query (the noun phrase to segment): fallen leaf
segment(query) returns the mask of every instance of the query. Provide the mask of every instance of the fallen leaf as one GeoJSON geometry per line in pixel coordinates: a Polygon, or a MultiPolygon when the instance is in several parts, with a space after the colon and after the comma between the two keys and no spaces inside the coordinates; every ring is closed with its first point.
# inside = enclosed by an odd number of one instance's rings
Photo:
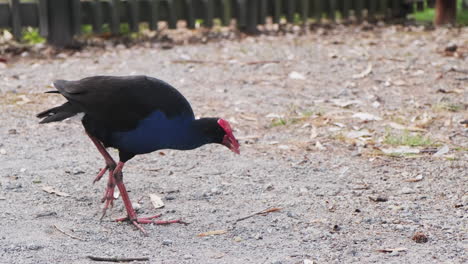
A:
{"type": "Polygon", "coordinates": [[[298,80],[306,80],[306,77],[302,74],[298,72],[294,71],[290,73],[289,73],[288,77],[289,79],[298,80]]]}
{"type": "Polygon", "coordinates": [[[149,194],[149,195],[151,202],[154,207],[154,208],[158,209],[159,208],[163,208],[165,205],[161,198],[161,197],[157,196],[159,195],[153,194],[149,194]]]}
{"type": "Polygon", "coordinates": [[[318,135],[317,127],[316,126],[312,126],[310,133],[309,139],[310,138],[311,139],[315,139],[318,135]]]}
{"type": "Polygon", "coordinates": [[[445,145],[439,149],[433,156],[436,157],[440,157],[448,153],[450,149],[449,148],[447,145],[445,145]]]}
{"type": "Polygon", "coordinates": [[[330,101],[337,106],[341,107],[346,108],[354,104],[361,104],[363,103],[359,100],[347,100],[335,99],[330,101]]]}
{"type": "Polygon", "coordinates": [[[240,117],[241,118],[248,121],[258,121],[258,119],[254,117],[245,115],[239,115],[240,117]]]}
{"type": "Polygon", "coordinates": [[[333,123],[334,125],[341,128],[345,128],[347,126],[345,124],[337,122],[333,123]]]}
{"type": "Polygon", "coordinates": [[[356,74],[351,77],[354,79],[360,79],[365,77],[369,75],[372,71],[372,65],[370,62],[367,67],[363,72],[356,74]]]}
{"type": "Polygon", "coordinates": [[[420,150],[416,148],[412,148],[408,146],[398,146],[400,147],[392,148],[385,148],[380,150],[386,154],[416,154],[420,153],[420,150]]]}
{"type": "Polygon", "coordinates": [[[352,131],[348,132],[345,136],[348,138],[354,139],[364,137],[369,137],[373,135],[366,129],[365,129],[361,131],[352,131]]]}
{"type": "Polygon", "coordinates": [[[407,248],[401,247],[399,248],[393,248],[383,249],[379,249],[376,251],[384,253],[398,252],[407,251],[407,248]]]}
{"type": "Polygon", "coordinates": [[[369,113],[359,112],[360,113],[355,113],[352,117],[354,118],[358,118],[364,121],[379,121],[383,119],[380,117],[369,113]]]}
{"type": "Polygon", "coordinates": [[[59,196],[65,197],[69,197],[70,195],[64,192],[62,192],[58,190],[57,190],[51,186],[44,186],[43,185],[42,190],[50,194],[55,194],[59,196]]]}
{"type": "Polygon", "coordinates": [[[427,130],[425,129],[413,126],[405,126],[394,122],[390,122],[389,125],[391,127],[395,129],[402,130],[406,130],[414,132],[426,132],[427,130]]]}
{"type": "Polygon", "coordinates": [[[213,230],[215,231],[210,231],[201,233],[196,236],[200,237],[210,236],[217,235],[221,235],[227,233],[227,230],[213,230]]]}
{"type": "Polygon", "coordinates": [[[18,98],[21,99],[17,101],[16,104],[19,105],[27,104],[28,103],[32,101],[25,95],[19,95],[18,98]]]}
{"type": "Polygon", "coordinates": [[[320,150],[326,150],[326,148],[318,141],[316,141],[315,147],[320,150]]]}
{"type": "Polygon", "coordinates": [[[397,86],[405,86],[406,84],[406,82],[402,80],[397,80],[393,81],[393,84],[397,86]]]}
{"type": "Polygon", "coordinates": [[[414,178],[408,179],[404,181],[408,182],[418,182],[423,180],[423,175],[421,174],[419,175],[414,178]]]}

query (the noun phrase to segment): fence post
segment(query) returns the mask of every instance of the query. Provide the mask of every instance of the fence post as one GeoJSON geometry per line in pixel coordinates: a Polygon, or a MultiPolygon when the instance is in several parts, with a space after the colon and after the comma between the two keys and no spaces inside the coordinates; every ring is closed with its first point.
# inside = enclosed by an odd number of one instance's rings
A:
{"type": "Polygon", "coordinates": [[[18,40],[21,40],[22,32],[21,22],[20,13],[20,1],[18,0],[10,0],[9,2],[11,13],[11,23],[14,37],[18,40]]]}
{"type": "Polygon", "coordinates": [[[72,20],[73,16],[72,11],[72,0],[48,0],[48,11],[49,19],[48,23],[49,29],[49,34],[47,38],[49,44],[60,47],[65,47],[71,45],[73,42],[73,24],[72,20]]]}

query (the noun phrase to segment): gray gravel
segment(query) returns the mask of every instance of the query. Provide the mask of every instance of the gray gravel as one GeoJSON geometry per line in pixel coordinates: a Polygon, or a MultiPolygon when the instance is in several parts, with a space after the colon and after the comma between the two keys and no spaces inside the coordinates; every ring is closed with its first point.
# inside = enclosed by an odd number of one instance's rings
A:
{"type": "Polygon", "coordinates": [[[85,256],[116,257],[150,257],[149,263],[467,263],[467,191],[468,131],[459,122],[468,118],[466,108],[468,93],[467,81],[459,80],[464,74],[450,69],[467,69],[468,35],[466,28],[428,32],[415,28],[385,27],[367,31],[351,28],[312,32],[305,36],[262,37],[201,45],[179,46],[164,51],[146,44],[129,49],[87,50],[72,55],[64,54],[56,58],[37,60],[22,58],[1,68],[0,107],[0,263],[96,263],[85,256]],[[133,158],[124,169],[124,179],[132,201],[140,203],[139,216],[163,213],[162,219],[184,219],[190,225],[146,226],[149,236],[144,237],[130,225],[113,223],[112,219],[123,216],[125,212],[120,199],[104,219],[99,221],[105,182],[91,183],[104,162],[75,119],[41,126],[33,114],[64,101],[58,95],[42,94],[53,79],[76,79],[95,74],[145,74],[157,77],[174,85],[186,95],[198,116],[221,116],[231,121],[242,144],[240,157],[223,148],[211,145],[187,152],[167,150],[133,158]],[[442,158],[423,153],[413,156],[394,157],[378,152],[386,144],[381,140],[389,130],[383,123],[403,119],[409,127],[423,118],[425,112],[433,119],[423,134],[438,143],[428,147],[450,146],[450,152],[442,158]],[[372,139],[350,140],[344,136],[347,131],[369,129],[372,139]],[[383,121],[362,121],[350,116],[356,112],[369,112],[382,117],[383,121]],[[148,196],[151,192],[163,198],[166,207],[154,210],[148,196]],[[344,108],[331,104],[334,99],[362,101],[361,105],[344,108]],[[443,50],[449,41],[456,41],[461,55],[444,54],[443,50]],[[236,222],[240,218],[269,208],[282,208],[278,211],[236,222]],[[411,237],[419,231],[428,237],[427,243],[416,243],[411,237]],[[70,195],[61,196],[42,191],[45,185],[70,195]],[[197,234],[217,230],[227,230],[225,234],[201,237],[197,234]],[[440,102],[448,102],[459,107],[448,112],[440,102]],[[285,125],[275,125],[275,115],[287,121],[285,125]],[[373,71],[357,78],[370,63],[373,71]],[[197,60],[205,62],[180,63],[180,60],[197,60]],[[438,89],[455,92],[441,94],[438,89]]]}

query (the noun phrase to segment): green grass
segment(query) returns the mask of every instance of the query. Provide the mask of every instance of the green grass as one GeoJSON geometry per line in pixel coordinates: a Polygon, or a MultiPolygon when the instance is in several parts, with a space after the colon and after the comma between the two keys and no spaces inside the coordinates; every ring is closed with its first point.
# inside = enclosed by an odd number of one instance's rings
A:
{"type": "Polygon", "coordinates": [[[32,45],[36,44],[43,43],[47,40],[41,36],[40,37],[39,30],[36,28],[28,27],[24,29],[22,35],[22,41],[28,44],[32,45]]]}
{"type": "Polygon", "coordinates": [[[402,134],[392,134],[389,132],[387,132],[384,139],[384,143],[387,144],[395,146],[413,146],[411,147],[420,146],[432,146],[436,144],[429,138],[416,133],[411,133],[407,131],[406,131],[402,134]]]}
{"type": "Polygon", "coordinates": [[[462,110],[463,110],[463,106],[459,104],[448,102],[444,102],[446,101],[442,102],[441,102],[433,106],[433,109],[436,111],[443,111],[458,112],[462,110]]]}
{"type": "MultiPolygon", "coordinates": [[[[423,22],[431,22],[434,20],[435,14],[435,9],[433,8],[425,8],[425,10],[421,12],[417,12],[411,15],[416,21],[423,22]]],[[[457,7],[457,23],[461,25],[468,25],[468,10],[463,10],[462,7],[462,1],[464,0],[458,0],[457,7]]]]}
{"type": "Polygon", "coordinates": [[[277,119],[273,119],[271,123],[271,127],[274,127],[283,126],[287,124],[287,121],[285,119],[281,118],[275,118],[277,119]]]}

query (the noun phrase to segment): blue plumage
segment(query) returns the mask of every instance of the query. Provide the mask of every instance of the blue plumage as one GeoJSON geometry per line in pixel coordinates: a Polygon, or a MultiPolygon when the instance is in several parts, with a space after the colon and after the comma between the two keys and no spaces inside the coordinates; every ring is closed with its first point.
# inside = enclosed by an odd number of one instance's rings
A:
{"type": "Polygon", "coordinates": [[[122,132],[113,132],[111,136],[112,145],[117,149],[136,154],[150,153],[156,150],[171,148],[171,149],[186,150],[193,149],[204,144],[204,137],[194,129],[193,123],[194,119],[193,115],[182,115],[170,118],[160,111],[155,111],[147,117],[139,122],[137,127],[133,130],[122,132]]]}

